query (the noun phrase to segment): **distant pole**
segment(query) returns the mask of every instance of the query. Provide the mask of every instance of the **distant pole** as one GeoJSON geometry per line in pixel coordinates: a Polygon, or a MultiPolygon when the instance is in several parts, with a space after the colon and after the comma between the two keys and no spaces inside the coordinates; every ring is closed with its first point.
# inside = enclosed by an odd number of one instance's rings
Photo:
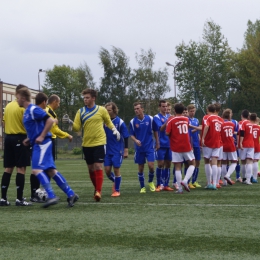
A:
{"type": "Polygon", "coordinates": [[[38,81],[39,93],[41,91],[40,86],[40,73],[43,72],[47,72],[45,70],[39,69],[38,74],[38,81]]]}
{"type": "Polygon", "coordinates": [[[176,79],[176,67],[182,64],[182,62],[179,62],[175,65],[172,64],[168,62],[166,62],[167,67],[168,66],[170,66],[174,67],[174,73],[173,71],[174,77],[173,76],[174,82],[174,93],[175,101],[177,101],[177,94],[176,79]]]}

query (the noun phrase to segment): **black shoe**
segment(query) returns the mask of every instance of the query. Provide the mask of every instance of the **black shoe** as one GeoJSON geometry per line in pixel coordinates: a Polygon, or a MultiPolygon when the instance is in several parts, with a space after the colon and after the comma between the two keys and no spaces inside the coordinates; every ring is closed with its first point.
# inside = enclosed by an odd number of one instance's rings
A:
{"type": "Polygon", "coordinates": [[[20,200],[16,199],[16,201],[15,205],[18,206],[32,206],[33,204],[29,202],[27,202],[24,200],[20,200]]]}
{"type": "Polygon", "coordinates": [[[69,198],[67,198],[68,206],[69,207],[73,207],[75,202],[79,199],[79,196],[76,194],[75,194],[69,198]]]}
{"type": "Polygon", "coordinates": [[[58,203],[59,199],[58,197],[53,197],[55,198],[47,199],[47,200],[45,204],[44,203],[43,208],[46,208],[52,205],[54,205],[58,203]]]}
{"type": "Polygon", "coordinates": [[[10,201],[4,200],[2,197],[0,201],[0,206],[9,206],[12,205],[8,202],[10,201]]]}
{"type": "Polygon", "coordinates": [[[33,197],[30,198],[30,201],[36,203],[42,203],[46,202],[43,200],[35,193],[33,197]]]}

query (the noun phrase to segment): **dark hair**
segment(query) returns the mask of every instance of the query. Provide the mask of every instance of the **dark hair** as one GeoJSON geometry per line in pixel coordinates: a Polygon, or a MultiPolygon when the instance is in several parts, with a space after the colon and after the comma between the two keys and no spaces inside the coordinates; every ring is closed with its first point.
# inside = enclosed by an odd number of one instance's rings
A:
{"type": "Polygon", "coordinates": [[[51,104],[55,101],[59,101],[59,99],[60,99],[58,95],[52,94],[54,95],[51,95],[48,99],[48,104],[51,104]]]}
{"type": "Polygon", "coordinates": [[[138,105],[140,105],[142,109],[143,107],[144,109],[143,104],[143,103],[139,101],[137,103],[136,101],[133,105],[134,107],[138,105]]]}
{"type": "Polygon", "coordinates": [[[226,109],[223,111],[222,118],[225,119],[231,119],[231,115],[232,111],[231,109],[226,109]]]}
{"type": "Polygon", "coordinates": [[[163,100],[160,100],[159,102],[159,106],[160,108],[162,103],[166,103],[167,106],[167,101],[163,100]]]}
{"type": "Polygon", "coordinates": [[[214,106],[215,104],[215,108],[216,112],[220,112],[221,108],[221,104],[219,103],[215,103],[214,106]]]}
{"type": "Polygon", "coordinates": [[[22,88],[27,88],[28,90],[28,87],[22,84],[18,84],[20,85],[17,85],[16,90],[16,94],[18,90],[22,88]]]}
{"type": "Polygon", "coordinates": [[[185,109],[185,106],[181,103],[177,103],[174,105],[174,109],[176,113],[177,114],[182,114],[185,109]]]}
{"type": "Polygon", "coordinates": [[[96,90],[92,89],[86,89],[84,90],[83,90],[81,94],[84,95],[89,94],[92,96],[90,97],[94,97],[97,98],[98,94],[98,92],[96,90]]]}
{"type": "Polygon", "coordinates": [[[242,111],[241,116],[244,118],[248,119],[249,115],[249,111],[246,109],[242,111]]]}
{"type": "Polygon", "coordinates": [[[46,93],[40,92],[36,95],[35,100],[36,105],[38,105],[43,104],[41,103],[48,100],[48,98],[46,94],[44,94],[46,93]]]}
{"type": "Polygon", "coordinates": [[[255,113],[251,113],[249,117],[251,121],[257,121],[257,114],[255,113]]]}
{"type": "Polygon", "coordinates": [[[16,92],[16,94],[18,94],[22,97],[24,97],[27,102],[30,102],[31,100],[31,94],[28,88],[26,86],[24,87],[19,88],[16,92]]]}
{"type": "Polygon", "coordinates": [[[209,104],[207,108],[208,111],[212,113],[216,112],[216,108],[214,104],[209,104]]]}

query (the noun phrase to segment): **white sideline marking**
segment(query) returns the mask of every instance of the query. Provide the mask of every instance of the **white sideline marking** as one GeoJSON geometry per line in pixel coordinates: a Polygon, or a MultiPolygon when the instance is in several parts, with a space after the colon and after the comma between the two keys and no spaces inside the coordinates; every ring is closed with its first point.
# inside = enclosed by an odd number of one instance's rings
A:
{"type": "Polygon", "coordinates": [[[260,207],[260,205],[245,205],[227,204],[175,204],[177,203],[169,204],[164,204],[146,203],[147,204],[139,203],[109,203],[91,202],[78,202],[75,204],[93,205],[100,205],[104,206],[115,205],[128,205],[147,206],[188,206],[208,207],[260,207]]]}

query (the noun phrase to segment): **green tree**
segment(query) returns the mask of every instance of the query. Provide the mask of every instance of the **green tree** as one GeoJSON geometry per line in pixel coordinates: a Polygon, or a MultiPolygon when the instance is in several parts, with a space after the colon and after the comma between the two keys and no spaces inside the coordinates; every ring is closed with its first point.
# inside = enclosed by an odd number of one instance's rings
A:
{"type": "Polygon", "coordinates": [[[170,87],[167,83],[168,79],[168,72],[166,68],[157,70],[153,70],[153,67],[155,58],[155,54],[150,48],[147,52],[142,49],[140,54],[136,53],[136,60],[138,64],[138,68],[134,70],[134,85],[130,92],[135,96],[137,100],[144,102],[145,108],[147,114],[154,114],[158,112],[158,103],[160,99],[164,98],[165,94],[170,91],[170,87]]]}
{"type": "Polygon", "coordinates": [[[129,59],[126,55],[122,49],[113,46],[111,52],[104,48],[99,51],[100,64],[104,71],[104,75],[101,79],[100,91],[99,96],[99,102],[102,104],[112,101],[118,105],[119,111],[119,115],[127,124],[131,118],[133,114],[132,106],[134,98],[129,91],[133,83],[133,78],[132,71],[129,65],[129,59]]]}

